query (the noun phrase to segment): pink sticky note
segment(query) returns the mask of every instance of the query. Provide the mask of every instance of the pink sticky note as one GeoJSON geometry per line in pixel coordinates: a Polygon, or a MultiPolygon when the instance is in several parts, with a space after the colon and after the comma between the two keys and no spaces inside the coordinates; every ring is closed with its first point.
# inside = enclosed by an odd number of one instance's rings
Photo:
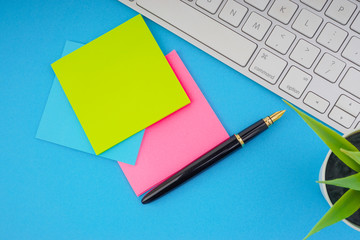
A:
{"type": "Polygon", "coordinates": [[[221,142],[229,138],[229,136],[193,79],[176,52],[177,51],[173,51],[166,56],[167,60],[188,96],[191,102],[190,104],[149,127],[145,131],[135,166],[124,163],[119,163],[130,184],[137,196],[142,194],[151,188],[160,183],[179,170],[196,159],[221,142]]]}

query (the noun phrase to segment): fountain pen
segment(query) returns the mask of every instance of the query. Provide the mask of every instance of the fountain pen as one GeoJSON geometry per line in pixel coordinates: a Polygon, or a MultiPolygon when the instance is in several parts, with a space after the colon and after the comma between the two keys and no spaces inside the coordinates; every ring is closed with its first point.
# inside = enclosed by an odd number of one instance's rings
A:
{"type": "Polygon", "coordinates": [[[235,150],[241,148],[252,139],[264,131],[276,121],[284,114],[285,111],[286,110],[275,112],[275,113],[258,121],[244,130],[234,135],[218,145],[171,176],[163,182],[148,192],[142,199],[142,203],[145,204],[150,202],[156,199],[178,186],[199,173],[205,169],[212,165],[231,153],[235,150]]]}

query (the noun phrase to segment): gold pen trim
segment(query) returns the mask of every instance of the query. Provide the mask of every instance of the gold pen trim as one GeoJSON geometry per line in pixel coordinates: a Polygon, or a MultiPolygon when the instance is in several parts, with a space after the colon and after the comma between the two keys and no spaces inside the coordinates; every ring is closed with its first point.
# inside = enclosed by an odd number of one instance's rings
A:
{"type": "Polygon", "coordinates": [[[234,134],[237,139],[242,146],[244,145],[244,141],[242,139],[238,134],[234,134]]]}
{"type": "Polygon", "coordinates": [[[273,123],[272,119],[269,117],[264,118],[263,120],[268,127],[272,125],[273,123]]]}

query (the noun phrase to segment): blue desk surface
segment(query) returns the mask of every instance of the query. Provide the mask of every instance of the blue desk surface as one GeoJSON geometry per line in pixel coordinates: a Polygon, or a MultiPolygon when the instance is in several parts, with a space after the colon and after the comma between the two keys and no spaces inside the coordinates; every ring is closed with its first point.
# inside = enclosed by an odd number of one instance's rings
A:
{"type": "MultiPolygon", "coordinates": [[[[270,92],[151,21],[145,20],[165,55],[175,48],[229,133],[234,133],[266,115],[281,109],[289,110],[280,122],[253,142],[181,187],[149,205],[142,205],[131,189],[117,163],[36,139],[35,135],[54,76],[50,64],[59,58],[66,39],[86,43],[138,14],[114,0],[60,1],[44,1],[36,0],[24,1],[2,1],[0,11],[0,202],[0,239],[77,239],[291,239],[302,239],[329,207],[323,198],[316,182],[320,167],[328,149],[300,119],[297,115],[286,106],[277,95],[270,92]]],[[[341,222],[315,235],[312,239],[357,239],[360,234],[341,222]]]]}

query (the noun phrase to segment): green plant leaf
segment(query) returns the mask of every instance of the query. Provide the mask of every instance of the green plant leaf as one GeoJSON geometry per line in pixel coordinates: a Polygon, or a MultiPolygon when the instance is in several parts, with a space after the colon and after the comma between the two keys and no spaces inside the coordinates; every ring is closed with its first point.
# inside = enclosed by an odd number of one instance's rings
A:
{"type": "Polygon", "coordinates": [[[354,152],[356,151],[348,151],[344,149],[340,149],[340,150],[351,158],[355,161],[360,165],[360,152],[358,151],[354,152]]]}
{"type": "Polygon", "coordinates": [[[324,183],[329,185],[333,185],[341,187],[348,188],[355,190],[360,191],[360,173],[358,173],[347,177],[335,179],[334,180],[322,181],[316,181],[319,183],[324,183]]]}
{"type": "Polygon", "coordinates": [[[313,130],[323,141],[341,161],[356,172],[360,172],[360,165],[350,157],[339,149],[343,148],[350,151],[358,151],[358,149],[347,140],[331,129],[302,112],[295,107],[286,101],[282,100],[287,104],[299,114],[302,118],[313,130]]]}
{"type": "Polygon", "coordinates": [[[350,216],[357,211],[360,207],[360,192],[350,189],[338,200],[320,220],[313,228],[309,233],[304,239],[305,240],[306,239],[315,233],[326,227],[331,225],[344,219],[350,216]]]}

